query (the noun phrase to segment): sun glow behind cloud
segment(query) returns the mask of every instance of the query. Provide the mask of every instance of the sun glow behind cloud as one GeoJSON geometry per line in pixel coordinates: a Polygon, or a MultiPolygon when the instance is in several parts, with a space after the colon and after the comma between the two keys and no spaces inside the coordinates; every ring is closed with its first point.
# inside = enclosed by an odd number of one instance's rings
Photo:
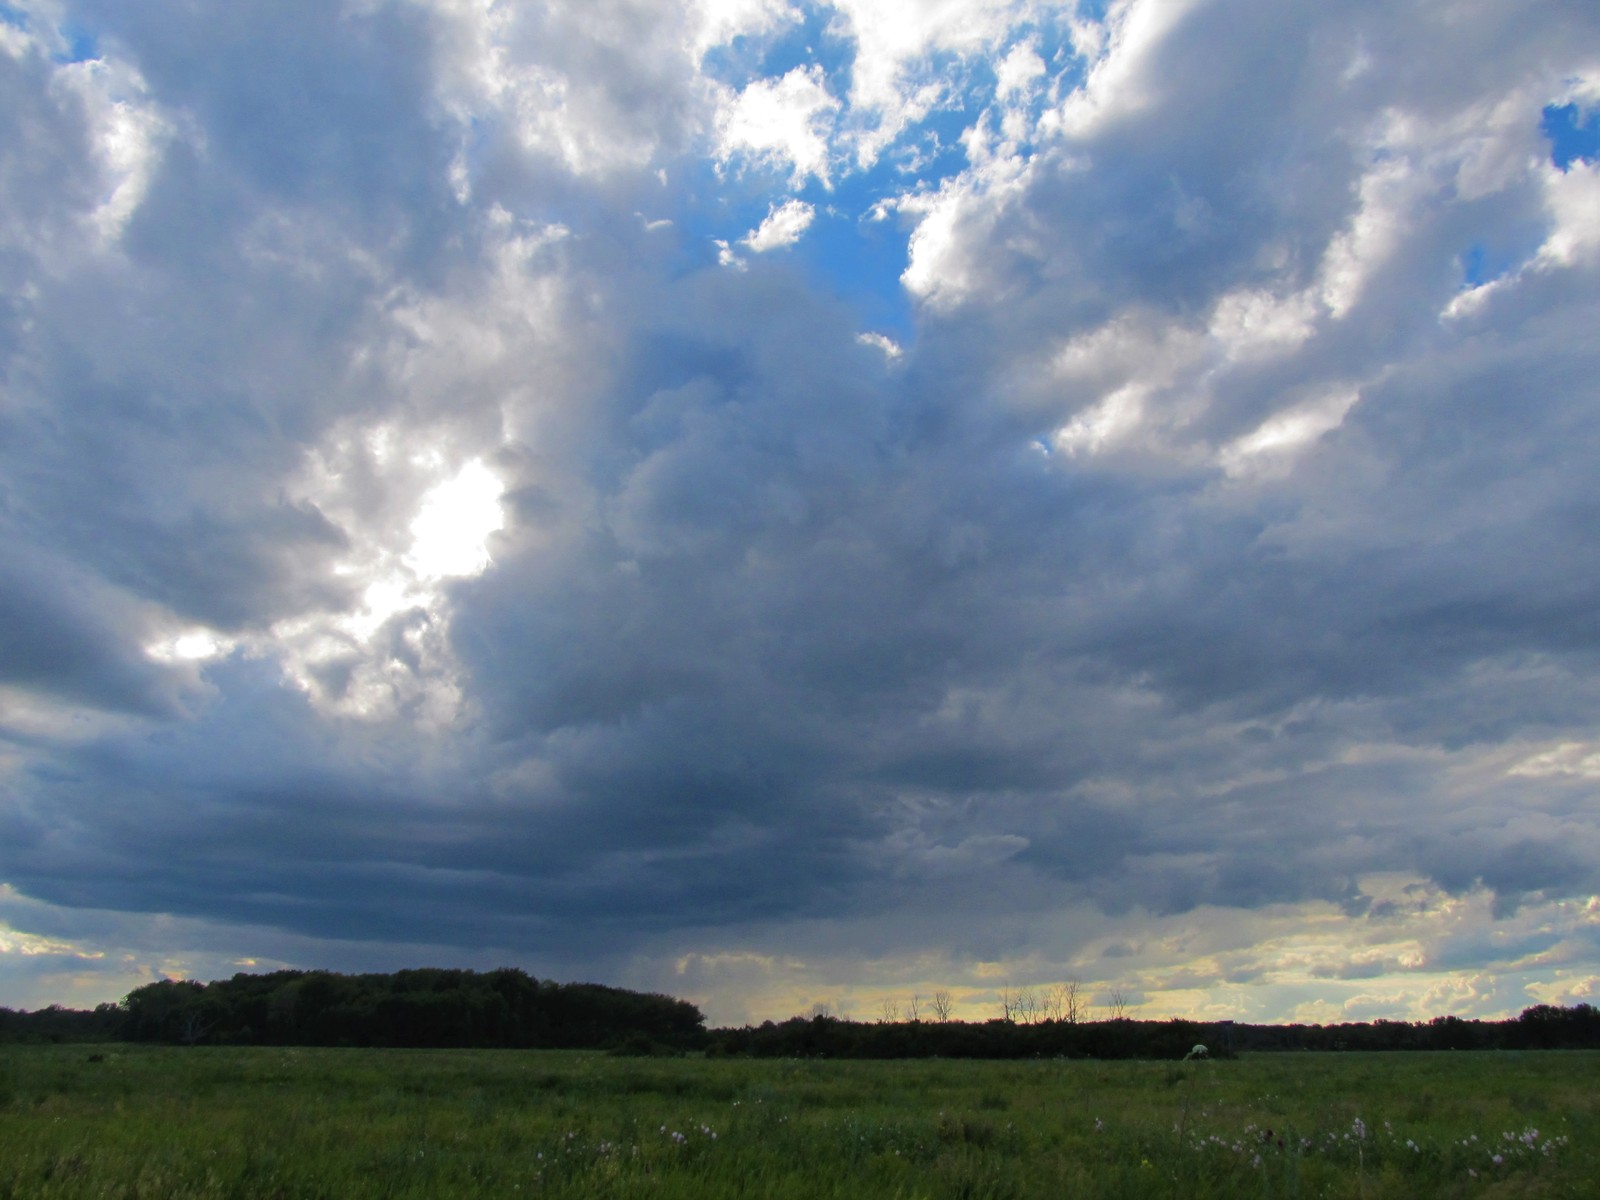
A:
{"type": "Polygon", "coordinates": [[[214,630],[203,628],[190,628],[146,646],[144,651],[154,658],[171,662],[201,662],[230,652],[235,644],[234,640],[220,635],[214,630]]]}
{"type": "Polygon", "coordinates": [[[251,641],[252,653],[281,659],[287,677],[326,710],[371,721],[393,718],[398,708],[412,705],[434,725],[460,718],[459,670],[446,640],[452,613],[447,598],[451,582],[480,575],[492,565],[488,541],[504,527],[503,481],[478,457],[452,467],[436,448],[408,448],[413,439],[388,424],[354,439],[339,440],[315,461],[305,485],[319,504],[338,514],[351,536],[351,554],[333,567],[336,576],[354,603],[341,611],[307,614],[278,623],[268,638],[251,641]],[[343,498],[348,486],[346,472],[330,466],[361,451],[372,468],[400,488],[422,484],[409,521],[374,525],[343,498]]]}
{"type": "Polygon", "coordinates": [[[504,516],[500,503],[504,484],[479,460],[471,460],[453,476],[429,490],[410,529],[414,540],[403,560],[423,582],[480,574],[489,564],[488,539],[504,527],[504,516]]]}

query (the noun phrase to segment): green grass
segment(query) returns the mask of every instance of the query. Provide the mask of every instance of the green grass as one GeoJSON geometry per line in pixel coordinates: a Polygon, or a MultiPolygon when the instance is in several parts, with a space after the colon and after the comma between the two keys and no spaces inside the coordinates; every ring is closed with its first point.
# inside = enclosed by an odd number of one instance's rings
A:
{"type": "Polygon", "coordinates": [[[160,1048],[121,1046],[0,1047],[0,1199],[68,1197],[565,1197],[760,1198],[1289,1197],[1594,1197],[1600,1176],[1600,1055],[1588,1052],[1440,1054],[1265,1055],[1203,1063],[750,1061],[625,1059],[561,1052],[160,1048]]]}

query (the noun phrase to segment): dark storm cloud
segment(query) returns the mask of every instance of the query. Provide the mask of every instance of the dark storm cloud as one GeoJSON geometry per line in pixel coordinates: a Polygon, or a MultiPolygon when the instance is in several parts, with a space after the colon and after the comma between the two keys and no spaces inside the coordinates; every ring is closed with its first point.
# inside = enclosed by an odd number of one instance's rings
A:
{"type": "Polygon", "coordinates": [[[773,839],[743,777],[718,780],[715,770],[697,762],[677,768],[653,747],[650,776],[584,758],[563,781],[563,802],[547,807],[498,805],[461,771],[405,773],[403,749],[390,747],[388,780],[341,758],[316,760],[305,707],[246,666],[212,673],[232,701],[193,734],[153,746],[146,739],[107,740],[56,765],[39,764],[27,790],[47,788],[55,806],[50,812],[23,809],[8,824],[7,876],[30,895],[60,905],[161,911],[275,926],[321,937],[404,941],[417,935],[465,947],[497,945],[554,951],[605,935],[625,945],[677,924],[792,913],[838,872],[826,859],[841,830],[815,830],[811,846],[773,839]]]}
{"type": "Polygon", "coordinates": [[[136,634],[140,623],[124,610],[119,613],[115,598],[82,577],[64,577],[25,561],[21,553],[9,555],[10,573],[0,587],[0,683],[37,691],[60,698],[118,711],[172,715],[174,695],[161,673],[128,644],[130,634],[136,634]]]}

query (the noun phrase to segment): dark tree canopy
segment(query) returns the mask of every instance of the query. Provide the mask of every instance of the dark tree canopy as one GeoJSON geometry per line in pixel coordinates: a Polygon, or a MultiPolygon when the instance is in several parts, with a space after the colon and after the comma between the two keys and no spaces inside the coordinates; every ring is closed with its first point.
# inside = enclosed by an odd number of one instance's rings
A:
{"type": "Polygon", "coordinates": [[[1545,1049],[1600,1048],[1600,1010],[1584,1003],[1568,1009],[1539,1005],[1508,1021],[1480,1021],[1443,1015],[1426,1022],[1378,1021],[1321,1025],[1258,1025],[1230,1022],[1108,1020],[1088,1022],[1052,1020],[1021,1022],[996,1019],[981,1023],[916,1021],[860,1023],[819,1016],[744,1028],[715,1030],[710,1036],[712,1053],[758,1056],[875,1058],[950,1057],[1001,1059],[1031,1057],[1182,1059],[1196,1044],[1206,1044],[1209,1057],[1228,1057],[1243,1051],[1312,1050],[1545,1049]]]}
{"type": "Polygon", "coordinates": [[[30,1013],[0,1008],[0,1041],[100,1042],[114,1040],[167,1043],[422,1047],[604,1048],[633,1054],[703,1050],[716,1055],[890,1059],[920,1057],[1007,1059],[1040,1057],[1181,1059],[1198,1043],[1213,1058],[1249,1051],[1472,1050],[1600,1048],[1600,1010],[1586,1003],[1567,1008],[1540,1004],[1508,1020],[1488,1021],[1443,1015],[1424,1022],[1382,1020],[1323,1025],[1257,1025],[1233,1022],[1016,1020],[854,1022],[824,1015],[707,1031],[699,1008],[683,1000],[595,984],[540,981],[512,967],[487,972],[428,968],[355,975],[293,970],[214,981],[159,981],[133,990],[122,1003],[79,1012],[56,1006],[30,1013]]]}
{"type": "Polygon", "coordinates": [[[176,1043],[279,1044],[420,1047],[516,1047],[595,1048],[624,1045],[685,1050],[704,1039],[704,1017],[694,1005],[671,997],[585,983],[563,984],[538,980],[510,967],[488,972],[426,968],[383,974],[346,975],[320,971],[283,971],[262,975],[241,974],[208,984],[186,981],[159,981],[132,991],[123,1002],[122,1036],[129,1040],[176,1043]]]}

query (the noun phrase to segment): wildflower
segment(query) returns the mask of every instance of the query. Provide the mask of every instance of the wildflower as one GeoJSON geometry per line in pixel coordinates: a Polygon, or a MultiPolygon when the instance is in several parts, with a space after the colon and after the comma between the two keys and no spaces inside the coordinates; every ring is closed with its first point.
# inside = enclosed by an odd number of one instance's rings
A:
{"type": "Polygon", "coordinates": [[[1503,1156],[1497,1153],[1492,1156],[1491,1161],[1494,1165],[1502,1165],[1504,1161],[1503,1156]]]}
{"type": "Polygon", "coordinates": [[[1365,1139],[1367,1135],[1367,1128],[1361,1118],[1357,1117],[1352,1121],[1352,1131],[1357,1139],[1365,1139]]]}
{"type": "Polygon", "coordinates": [[[1104,1128],[1104,1123],[1100,1118],[1096,1118],[1094,1124],[1094,1131],[1098,1133],[1103,1132],[1104,1128]]]}

